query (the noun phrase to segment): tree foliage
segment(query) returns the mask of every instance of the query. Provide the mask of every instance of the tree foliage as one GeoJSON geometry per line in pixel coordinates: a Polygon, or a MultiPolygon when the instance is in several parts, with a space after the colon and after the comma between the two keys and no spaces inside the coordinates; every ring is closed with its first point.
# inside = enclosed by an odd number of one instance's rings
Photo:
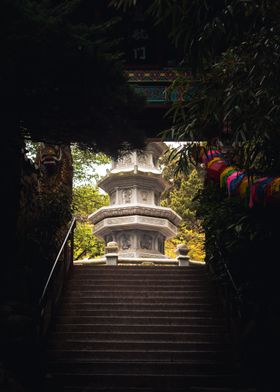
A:
{"type": "Polygon", "coordinates": [[[92,231],[93,229],[93,225],[85,222],[78,222],[75,230],[74,251],[74,260],[87,259],[92,259],[97,257],[101,257],[104,253],[104,242],[93,235],[92,231]]]}
{"type": "Polygon", "coordinates": [[[97,187],[92,185],[81,185],[73,188],[73,212],[78,220],[75,232],[74,249],[74,259],[85,258],[92,258],[100,256],[104,253],[104,242],[93,235],[92,231],[94,226],[87,220],[87,217],[98,209],[109,204],[109,199],[108,195],[100,194],[97,187]]]}
{"type": "MultiPolygon", "coordinates": [[[[210,144],[229,145],[233,147],[237,163],[252,173],[263,173],[278,174],[280,166],[280,158],[278,153],[280,145],[279,122],[279,87],[278,83],[280,48],[279,35],[280,7],[278,3],[272,0],[220,0],[216,1],[206,0],[167,0],[152,0],[147,11],[154,15],[156,23],[165,23],[169,25],[170,37],[177,46],[183,49],[182,61],[178,66],[178,77],[170,88],[186,91],[184,99],[174,103],[170,112],[174,123],[169,135],[173,140],[206,141],[210,144]]],[[[186,159],[193,153],[190,143],[181,149],[179,165],[185,170],[186,159]]],[[[117,1],[113,3],[120,5],[132,3],[128,1],[117,1]]]]}
{"type": "Polygon", "coordinates": [[[198,206],[198,202],[194,199],[203,186],[203,173],[196,168],[192,167],[187,172],[174,175],[176,170],[177,165],[176,161],[168,159],[168,155],[166,155],[163,161],[165,161],[163,174],[168,181],[172,180],[172,187],[162,195],[161,204],[163,206],[171,208],[182,217],[182,222],[179,228],[177,236],[170,240],[166,241],[166,254],[171,257],[175,258],[175,251],[178,244],[183,243],[187,244],[189,251],[189,256],[194,260],[203,261],[205,256],[204,251],[204,232],[199,219],[197,218],[196,213],[198,206]]]}
{"type": "Polygon", "coordinates": [[[83,185],[91,183],[94,184],[100,178],[100,174],[98,172],[98,167],[111,163],[109,157],[102,153],[101,152],[97,153],[87,150],[81,150],[77,145],[73,145],[71,149],[72,153],[74,170],[74,185],[83,185]]]}
{"type": "Polygon", "coordinates": [[[77,186],[73,188],[73,214],[82,220],[84,220],[93,212],[105,205],[108,205],[109,201],[108,195],[101,194],[96,186],[93,186],[88,184],[88,185],[77,186]]]}
{"type": "Polygon", "coordinates": [[[136,118],[143,106],[144,100],[133,92],[126,82],[123,70],[123,62],[118,44],[120,39],[116,35],[115,26],[120,20],[116,18],[111,18],[103,2],[89,2],[85,0],[46,0],[42,1],[32,0],[14,1],[4,0],[1,4],[0,28],[1,32],[0,37],[2,59],[0,67],[1,93],[2,109],[10,129],[13,129],[13,135],[6,135],[8,139],[19,137],[18,130],[20,126],[23,135],[34,140],[45,141],[55,144],[61,142],[77,142],[84,147],[116,153],[125,141],[138,145],[143,143],[143,132],[137,127],[136,118]]]}
{"type": "Polygon", "coordinates": [[[239,310],[247,313],[247,319],[258,317],[274,317],[272,303],[279,307],[279,296],[277,292],[278,261],[276,257],[278,245],[279,209],[259,207],[257,211],[249,209],[239,198],[226,198],[214,189],[207,188],[200,192],[197,214],[206,233],[205,245],[206,249],[206,261],[211,267],[220,281],[227,282],[226,266],[231,273],[238,290],[238,294],[244,307],[239,310]]]}
{"type": "MultiPolygon", "coordinates": [[[[6,168],[3,172],[3,181],[9,191],[2,193],[5,208],[3,220],[7,223],[7,229],[3,236],[3,240],[7,245],[7,249],[17,249],[17,223],[19,212],[21,178],[21,150],[25,139],[53,144],[69,144],[75,141],[82,148],[97,151],[104,151],[115,156],[123,146],[124,141],[136,148],[143,145],[145,136],[137,121],[146,101],[134,92],[128,85],[123,70],[123,61],[115,28],[120,19],[112,18],[107,9],[107,3],[101,0],[92,1],[84,0],[3,0],[1,4],[0,25],[1,60],[0,67],[0,85],[2,139],[5,146],[2,150],[2,158],[6,168]]],[[[3,262],[4,268],[13,270],[13,266],[3,262]]],[[[3,256],[3,261],[10,255],[8,250],[3,256]]],[[[21,260],[20,254],[14,257],[21,260]]],[[[5,287],[12,285],[5,283],[5,287]]]]}

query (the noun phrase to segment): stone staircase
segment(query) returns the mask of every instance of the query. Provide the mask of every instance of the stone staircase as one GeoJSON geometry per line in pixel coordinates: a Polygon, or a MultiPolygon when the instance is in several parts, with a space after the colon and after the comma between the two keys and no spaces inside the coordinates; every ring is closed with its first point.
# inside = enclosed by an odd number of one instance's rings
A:
{"type": "Polygon", "coordinates": [[[55,327],[50,336],[48,347],[48,365],[45,391],[59,392],[106,391],[146,392],[151,391],[173,392],[180,391],[207,392],[252,391],[240,387],[233,351],[225,326],[225,320],[205,266],[175,267],[101,267],[85,266],[74,266],[62,299],[61,310],[55,321],[55,327]]]}

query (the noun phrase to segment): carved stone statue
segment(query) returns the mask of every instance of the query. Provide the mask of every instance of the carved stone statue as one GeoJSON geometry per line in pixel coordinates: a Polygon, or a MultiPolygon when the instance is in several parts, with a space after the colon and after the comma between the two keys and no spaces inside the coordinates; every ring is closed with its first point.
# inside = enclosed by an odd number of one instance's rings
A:
{"type": "Polygon", "coordinates": [[[151,250],[152,248],[152,237],[149,235],[146,234],[142,235],[142,236],[140,240],[140,247],[143,249],[151,250]]]}
{"type": "Polygon", "coordinates": [[[148,201],[149,192],[145,190],[141,191],[142,202],[143,201],[148,201]]]}
{"type": "Polygon", "coordinates": [[[130,236],[126,234],[123,234],[120,238],[121,247],[123,250],[128,249],[130,249],[131,245],[130,238],[130,236]]]}
{"type": "Polygon", "coordinates": [[[126,190],[125,188],[122,192],[123,202],[126,203],[130,203],[131,201],[132,193],[132,189],[128,188],[126,190]]]}

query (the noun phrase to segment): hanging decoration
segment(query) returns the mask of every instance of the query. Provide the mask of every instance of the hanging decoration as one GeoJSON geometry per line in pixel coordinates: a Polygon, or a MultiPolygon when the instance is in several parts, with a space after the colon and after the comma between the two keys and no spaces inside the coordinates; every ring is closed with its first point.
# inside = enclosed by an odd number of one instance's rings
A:
{"type": "Polygon", "coordinates": [[[231,165],[220,150],[212,149],[208,150],[202,147],[200,148],[199,157],[200,162],[204,164],[206,169],[206,183],[210,185],[215,185],[218,187],[229,196],[237,196],[247,201],[250,208],[252,208],[256,205],[262,205],[264,206],[278,204],[280,201],[280,176],[274,177],[265,177],[259,178],[255,176],[249,176],[244,170],[240,170],[236,167],[231,165]]]}

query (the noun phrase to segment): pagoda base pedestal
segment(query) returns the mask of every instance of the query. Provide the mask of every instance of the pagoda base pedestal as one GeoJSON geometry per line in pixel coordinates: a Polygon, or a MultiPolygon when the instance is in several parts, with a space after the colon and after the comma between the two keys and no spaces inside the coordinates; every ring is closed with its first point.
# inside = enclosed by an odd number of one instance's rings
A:
{"type": "Polygon", "coordinates": [[[134,229],[129,230],[123,230],[113,231],[105,236],[105,243],[108,243],[112,241],[117,242],[119,251],[119,256],[123,258],[152,258],[169,259],[164,254],[164,244],[165,238],[160,232],[144,230],[134,229]]]}

